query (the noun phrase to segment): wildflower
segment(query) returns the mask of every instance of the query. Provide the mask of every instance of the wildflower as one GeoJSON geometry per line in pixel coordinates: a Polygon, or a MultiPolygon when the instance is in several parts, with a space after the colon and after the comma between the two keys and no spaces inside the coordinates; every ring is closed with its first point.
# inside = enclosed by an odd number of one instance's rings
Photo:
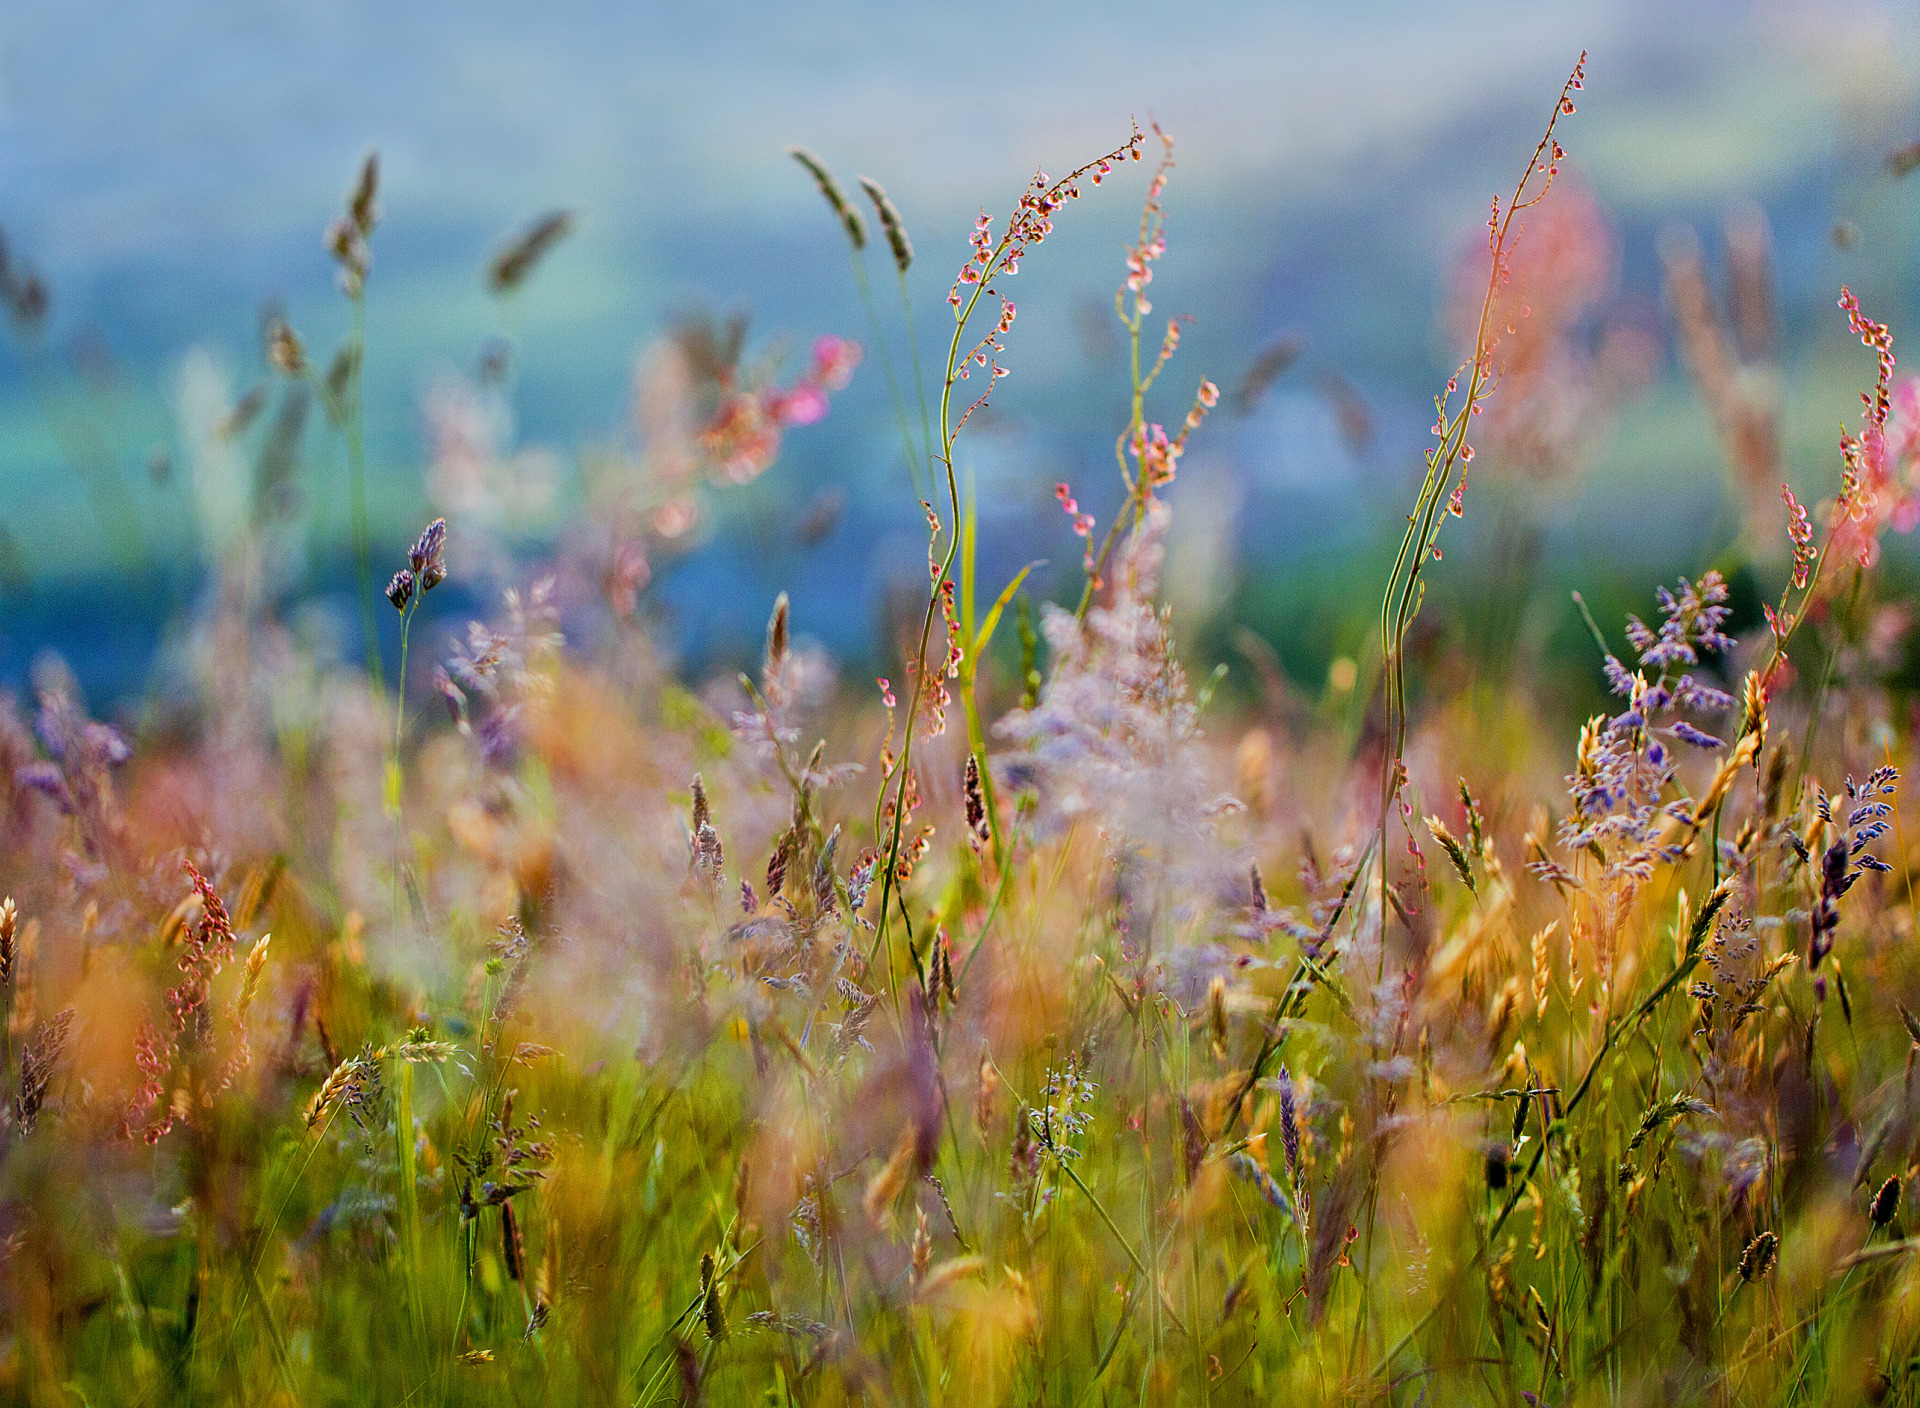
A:
{"type": "Polygon", "coordinates": [[[16,942],[17,912],[14,900],[9,895],[0,904],[0,986],[11,982],[16,956],[16,942]]]}
{"type": "Polygon", "coordinates": [[[1789,514],[1788,533],[1792,550],[1792,580],[1795,588],[1805,588],[1808,584],[1811,566],[1814,558],[1811,526],[1806,509],[1798,502],[1789,486],[1782,483],[1781,494],[1789,514]]]}

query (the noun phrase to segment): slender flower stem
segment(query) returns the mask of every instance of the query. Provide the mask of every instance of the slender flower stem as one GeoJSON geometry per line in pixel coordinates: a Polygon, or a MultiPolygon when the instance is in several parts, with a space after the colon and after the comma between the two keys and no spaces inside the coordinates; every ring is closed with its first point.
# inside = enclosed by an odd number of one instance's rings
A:
{"type": "Polygon", "coordinates": [[[417,589],[402,610],[401,619],[399,670],[394,708],[394,732],[387,777],[387,799],[393,818],[394,846],[392,881],[393,921],[397,929],[400,921],[400,886],[403,815],[403,775],[402,752],[404,733],[407,664],[411,622],[423,593],[417,589]]]}

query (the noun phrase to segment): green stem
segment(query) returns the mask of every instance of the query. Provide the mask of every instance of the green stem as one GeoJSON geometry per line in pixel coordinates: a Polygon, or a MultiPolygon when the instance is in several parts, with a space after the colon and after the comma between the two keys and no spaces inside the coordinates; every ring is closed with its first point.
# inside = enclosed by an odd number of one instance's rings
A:
{"type": "Polygon", "coordinates": [[[394,738],[386,776],[386,798],[393,817],[394,849],[392,876],[392,897],[393,921],[397,931],[400,921],[400,884],[403,826],[402,792],[403,777],[402,754],[410,625],[418,606],[423,588],[416,582],[413,594],[402,611],[399,672],[396,689],[394,738]]]}
{"type": "Polygon", "coordinates": [[[384,685],[375,600],[365,468],[364,408],[365,290],[356,288],[351,297],[351,376],[347,394],[348,402],[346,422],[351,530],[354,550],[357,592],[360,602],[367,672],[376,692],[383,692],[384,685]]]}

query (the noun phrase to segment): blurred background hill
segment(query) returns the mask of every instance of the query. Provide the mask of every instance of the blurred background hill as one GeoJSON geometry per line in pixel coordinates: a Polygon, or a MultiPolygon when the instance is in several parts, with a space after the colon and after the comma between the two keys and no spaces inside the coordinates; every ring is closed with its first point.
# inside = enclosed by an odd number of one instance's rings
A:
{"type": "MultiPolygon", "coordinates": [[[[397,556],[428,512],[435,396],[504,348],[508,451],[532,453],[540,489],[510,506],[509,541],[534,562],[583,495],[583,466],[632,442],[635,360],[662,331],[692,314],[750,313],[752,345],[802,358],[820,332],[868,343],[868,358],[824,422],[789,434],[778,465],[720,506],[686,554],[660,568],[647,606],[693,670],[752,653],[776,591],[792,592],[797,621],[846,659],[876,651],[890,582],[923,586],[924,529],[841,234],[785,148],[805,143],[842,176],[874,175],[902,207],[919,255],[910,277],[925,358],[944,353],[946,290],[978,210],[1006,211],[1037,164],[1057,173],[1157,119],[1179,142],[1155,312],[1193,315],[1159,414],[1174,422],[1203,373],[1229,393],[1182,465],[1171,593],[1190,644],[1315,685],[1334,658],[1360,653],[1439,389],[1463,342],[1453,309],[1494,192],[1509,190],[1566,71],[1585,47],[1590,83],[1570,128],[1563,223],[1533,232],[1560,340],[1540,355],[1574,359],[1579,405],[1522,402],[1485,449],[1467,533],[1449,542],[1442,625],[1481,650],[1582,640],[1563,588],[1644,604],[1655,579],[1703,567],[1741,533],[1740,491],[1682,351],[1674,271],[1697,268],[1748,379],[1778,408],[1779,463],[1810,498],[1832,492],[1838,430],[1872,371],[1832,304],[1843,281],[1901,337],[1914,328],[1920,176],[1901,181],[1898,153],[1920,135],[1920,7],[1910,4],[1401,4],[709,5],[331,4],[25,0],[0,12],[0,229],[51,291],[44,327],[0,340],[0,684],[20,688],[38,654],[59,650],[99,701],[134,698],[208,577],[210,490],[188,444],[195,401],[266,384],[261,310],[280,309],[323,354],[347,329],[321,236],[365,151],[381,151],[383,213],[368,290],[367,429],[378,561],[397,556]],[[554,208],[577,212],[578,230],[507,300],[487,293],[485,261],[514,231],[554,208]]],[[[993,584],[1033,557],[1040,591],[1071,589],[1080,557],[1052,496],[1062,480],[1105,522],[1118,496],[1111,439],[1125,420],[1124,347],[1110,307],[1145,176],[1140,167],[1075,205],[1019,277],[1009,380],[966,450],[993,584]]],[[[353,632],[342,449],[317,413],[290,434],[281,479],[298,523],[272,585],[321,635],[353,632]]],[[[898,355],[902,333],[884,281],[879,302],[898,355]]]]}

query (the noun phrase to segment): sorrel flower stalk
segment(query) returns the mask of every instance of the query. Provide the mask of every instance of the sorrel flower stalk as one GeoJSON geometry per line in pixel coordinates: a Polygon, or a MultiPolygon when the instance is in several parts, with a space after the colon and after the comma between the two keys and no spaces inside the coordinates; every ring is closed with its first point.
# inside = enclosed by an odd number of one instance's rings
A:
{"type": "MultiPolygon", "coordinates": [[[[1886,433],[1895,360],[1889,326],[1866,318],[1850,288],[1843,285],[1838,305],[1848,315],[1850,330],[1877,355],[1877,378],[1874,390],[1860,393],[1864,411],[1860,434],[1841,433],[1840,448],[1845,466],[1838,495],[1829,513],[1826,531],[1816,548],[1809,514],[1784,482],[1780,490],[1787,510],[1792,571],[1777,603],[1763,607],[1774,645],[1760,674],[1763,692],[1772,694],[1788,661],[1786,645],[1808,614],[1826,581],[1827,562],[1836,544],[1851,552],[1863,572],[1876,558],[1880,533],[1887,524],[1890,505],[1881,505],[1882,491],[1888,488],[1886,433]]],[[[1820,710],[1816,698],[1801,762],[1803,774],[1820,710]]]]}
{"type": "Polygon", "coordinates": [[[1189,435],[1218,401],[1218,387],[1203,378],[1179,434],[1170,440],[1162,426],[1145,421],[1144,398],[1177,349],[1185,314],[1169,319],[1156,358],[1143,377],[1141,366],[1141,330],[1153,307],[1146,291],[1153,277],[1152,265],[1166,250],[1161,197],[1174,162],[1172,139],[1155,123],[1152,130],[1162,143],[1162,154],[1144,200],[1137,240],[1127,253],[1127,277],[1114,294],[1115,313],[1128,332],[1130,359],[1130,417],[1115,443],[1115,455],[1128,495],[1097,551],[1092,544],[1093,516],[1080,512],[1066,485],[1056,486],[1063,507],[1073,519],[1076,534],[1088,539],[1084,563],[1086,578],[1075,619],[1084,621],[1120,533],[1131,524],[1137,531],[1157,487],[1173,481],[1189,435]]]}
{"type": "Polygon", "coordinates": [[[1382,601],[1381,630],[1388,752],[1383,771],[1379,836],[1383,913],[1387,905],[1388,868],[1386,838],[1394,808],[1400,806],[1410,854],[1418,855],[1407,804],[1403,800],[1406,721],[1404,642],[1425,594],[1421,576],[1428,558],[1440,558],[1437,538],[1445,516],[1463,516],[1467,466],[1475,454],[1467,437],[1472,417],[1477,416],[1495,384],[1493,355],[1498,339],[1501,293],[1510,276],[1512,248],[1522,229],[1514,223],[1523,212],[1539,204],[1550,191],[1564,153],[1554,135],[1559,119],[1576,111],[1571,94],[1584,86],[1585,50],[1562,88],[1546,128],[1504,210],[1496,196],[1488,223],[1489,273],[1470,357],[1455,372],[1436,401],[1435,444],[1425,453],[1426,472],[1382,601]],[[1455,402],[1463,372],[1466,378],[1464,396],[1455,402]]]}
{"type": "MultiPolygon", "coordinates": [[[[1079,182],[1091,174],[1097,183],[1123,158],[1139,159],[1143,135],[1136,124],[1127,143],[1054,181],[1037,171],[997,240],[991,235],[991,218],[982,211],[968,240],[973,251],[951,288],[947,302],[954,309],[955,325],[944,370],[939,413],[940,463],[944,471],[952,526],[941,551],[942,526],[930,503],[926,505],[929,521],[930,594],[914,659],[908,667],[913,676],[899,758],[884,770],[876,798],[875,835],[886,829],[877,947],[887,943],[889,901],[900,892],[895,871],[900,859],[915,728],[924,700],[931,718],[930,737],[943,730],[948,694],[944,680],[957,676],[970,644],[961,640],[961,617],[955,606],[952,566],[963,535],[960,496],[953,460],[953,446],[972,413],[986,403],[1006,370],[998,361],[1003,336],[1013,324],[1016,306],[994,286],[998,277],[1016,275],[1020,259],[1051,232],[1053,214],[1080,193],[1079,182]],[[928,646],[936,615],[947,623],[948,643],[943,663],[931,676],[926,664],[928,646]],[[986,386],[956,419],[953,413],[955,389],[977,369],[987,373],[986,386]],[[988,296],[999,305],[991,329],[969,341],[973,320],[988,296]],[[882,823],[888,787],[895,790],[890,823],[882,823]]],[[[970,751],[986,777],[985,745],[968,695],[964,708],[968,711],[970,751]]],[[[987,820],[998,856],[1002,849],[990,791],[987,820]]]]}

